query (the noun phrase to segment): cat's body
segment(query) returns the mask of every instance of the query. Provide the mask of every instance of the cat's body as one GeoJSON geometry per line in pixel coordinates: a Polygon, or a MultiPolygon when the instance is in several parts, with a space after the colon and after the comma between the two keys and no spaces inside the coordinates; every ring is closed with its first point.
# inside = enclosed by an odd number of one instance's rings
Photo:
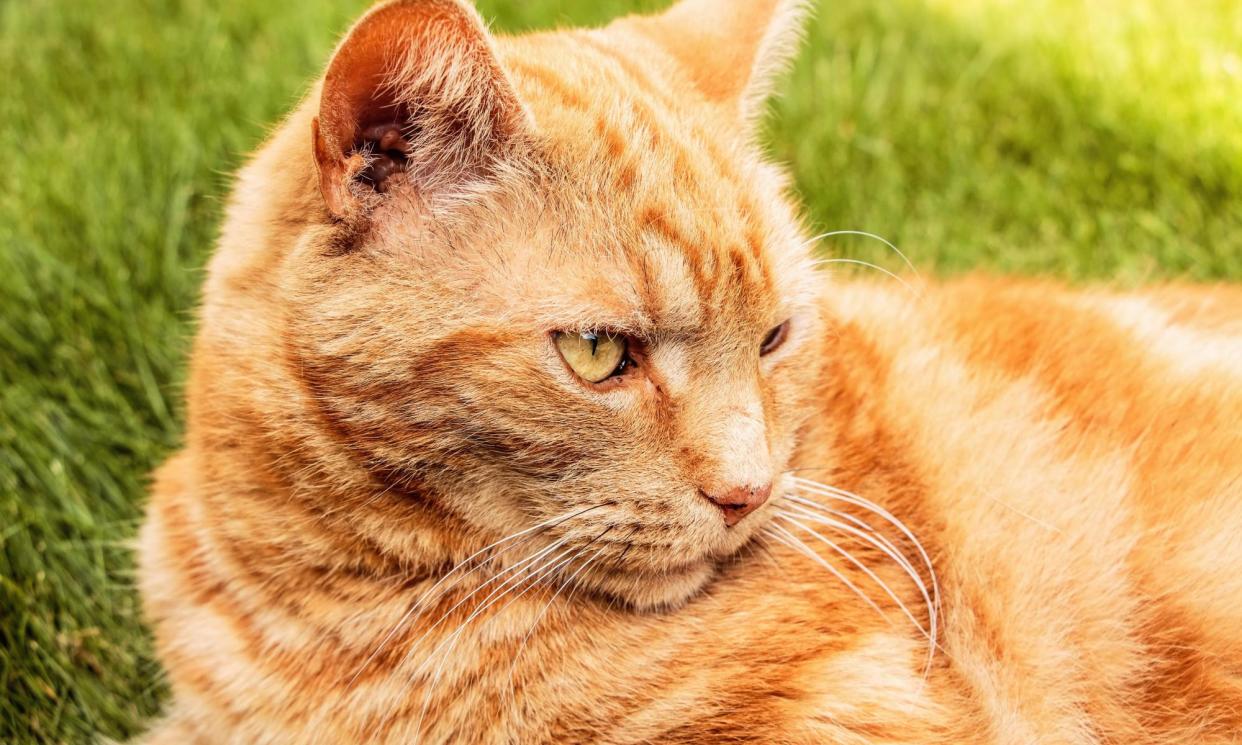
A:
{"type": "Polygon", "coordinates": [[[816,273],[775,171],[753,156],[744,133],[798,14],[780,3],[735,3],[735,21],[711,19],[697,0],[654,22],[497,41],[495,67],[471,12],[452,2],[425,0],[388,5],[360,24],[317,90],[243,172],[208,282],[190,382],[187,447],[159,472],[142,538],[142,590],[175,695],[152,743],[489,742],[1237,742],[1242,722],[1242,291],[1174,286],[1129,295],[983,278],[938,284],[838,283],[816,273]],[[367,54],[425,23],[425,45],[457,66],[407,58],[404,93],[422,91],[422,108],[402,108],[402,150],[378,167],[349,157],[355,140],[391,145],[367,54]],[[594,328],[632,335],[634,366],[597,386],[561,364],[547,333],[594,328]],[[753,496],[769,478],[773,496],[729,527],[707,497],[741,484],[753,496]],[[719,24],[725,37],[684,30],[687,19],[719,24]],[[926,634],[934,626],[939,648],[929,661],[926,634]],[[419,63],[437,71],[416,81],[408,73],[419,63]]]}

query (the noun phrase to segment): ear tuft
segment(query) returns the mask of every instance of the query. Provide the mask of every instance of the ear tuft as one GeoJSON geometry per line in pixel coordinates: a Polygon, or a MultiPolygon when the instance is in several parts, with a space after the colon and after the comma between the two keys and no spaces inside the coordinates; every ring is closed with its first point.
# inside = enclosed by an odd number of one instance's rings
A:
{"type": "Polygon", "coordinates": [[[400,176],[412,181],[417,189],[430,191],[481,173],[507,150],[526,126],[526,115],[493,52],[489,35],[475,10],[459,0],[393,0],[374,7],[355,24],[328,65],[321,92],[319,114],[312,126],[313,147],[323,198],[330,212],[338,218],[354,215],[370,201],[367,195],[386,192],[400,176]]]}
{"type": "Polygon", "coordinates": [[[776,82],[795,57],[811,7],[811,0],[681,0],[660,15],[627,19],[638,31],[660,44],[687,72],[700,92],[711,101],[733,108],[744,126],[751,127],[761,114],[776,82]]]}

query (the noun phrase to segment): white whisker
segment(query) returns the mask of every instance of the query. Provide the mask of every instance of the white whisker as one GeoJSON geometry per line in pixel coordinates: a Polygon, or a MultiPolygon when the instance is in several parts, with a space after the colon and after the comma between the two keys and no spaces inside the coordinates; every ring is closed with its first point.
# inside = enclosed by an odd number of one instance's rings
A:
{"type": "MultiPolygon", "coordinates": [[[[578,569],[561,582],[559,586],[537,616],[517,649],[510,667],[509,680],[510,702],[515,701],[515,685],[514,681],[517,664],[532,635],[558,596],[576,577],[590,566],[606,548],[601,547],[578,569]]],[[[573,589],[568,597],[572,600],[573,589]]],[[[574,590],[578,589],[575,585],[574,590]]]]}
{"type": "Polygon", "coordinates": [[[864,593],[848,578],[840,571],[789,531],[781,526],[773,525],[773,529],[783,538],[788,545],[819,564],[830,572],[885,620],[892,623],[888,616],[869,596],[864,593]]]}
{"type": "MultiPolygon", "coordinates": [[[[436,582],[419,596],[374,650],[353,673],[347,685],[352,686],[359,676],[383,650],[400,630],[423,605],[430,595],[461,568],[484,553],[516,538],[527,535],[527,539],[504,549],[497,556],[526,543],[533,537],[532,533],[553,526],[601,506],[596,505],[554,517],[504,537],[480,549],[455,565],[436,582]]],[[[483,567],[485,563],[480,563],[464,574],[458,577],[454,584],[458,583],[483,567]]]]}
{"type": "Polygon", "coordinates": [[[837,230],[823,233],[808,239],[802,246],[827,238],[844,235],[865,237],[878,241],[886,246],[898,255],[915,276],[920,275],[917,269],[907,256],[890,241],[878,235],[866,231],[856,230],[837,230]]]}
{"type": "Polygon", "coordinates": [[[901,565],[916,583],[925,588],[925,583],[909,561],[888,538],[865,522],[845,512],[831,509],[808,500],[787,494],[785,498],[793,504],[787,506],[807,518],[834,526],[863,540],[877,543],[876,547],[879,548],[901,565]],[[815,511],[803,506],[809,503],[815,505],[815,511]]]}
{"type": "MultiPolygon", "coordinates": [[[[917,551],[926,568],[931,585],[931,606],[934,612],[930,613],[929,624],[930,639],[928,671],[938,643],[938,625],[941,597],[938,580],[933,563],[922,544],[905,524],[881,506],[856,494],[794,475],[792,479],[801,489],[863,508],[883,519],[899,530],[917,551]]],[[[827,510],[824,506],[815,501],[790,495],[787,499],[817,510],[827,510]]]]}
{"type": "Polygon", "coordinates": [[[834,551],[843,556],[872,580],[895,603],[914,626],[925,637],[931,638],[928,632],[900,598],[894,593],[892,588],[865,564],[857,559],[848,551],[827,538],[810,526],[803,523],[791,513],[780,512],[776,515],[788,523],[796,525],[810,534],[834,551]]]}
{"type": "Polygon", "coordinates": [[[1050,532],[1058,534],[1063,533],[1060,529],[1025,512],[1000,499],[993,496],[989,495],[990,500],[1008,510],[1028,520],[1034,524],[1050,532]]]}
{"type": "Polygon", "coordinates": [[[812,262],[812,266],[817,266],[829,264],[847,264],[861,266],[870,268],[880,272],[895,280],[904,286],[904,288],[917,298],[921,296],[919,292],[905,280],[898,275],[884,268],[872,263],[857,259],[841,258],[818,259],[812,262]]]}
{"type": "MultiPolygon", "coordinates": [[[[891,541],[881,534],[873,530],[868,533],[857,531],[851,526],[824,515],[819,514],[793,503],[790,508],[798,511],[798,514],[806,519],[833,527],[852,535],[876,547],[897,563],[906,573],[919,589],[928,607],[930,617],[937,612],[930,598],[926,584],[913,566],[891,541]]],[[[837,511],[824,510],[830,514],[845,515],[837,511]]]]}
{"type": "Polygon", "coordinates": [[[775,568],[783,574],[786,574],[786,569],[777,559],[768,546],[762,539],[765,538],[772,540],[776,540],[767,527],[764,527],[750,544],[775,568]]]}
{"type": "MultiPolygon", "coordinates": [[[[533,562],[539,562],[544,557],[564,544],[570,539],[566,536],[486,580],[457,602],[443,614],[410,646],[398,667],[403,666],[418,647],[438,626],[456,610],[487,586],[506,575],[511,575],[508,579],[495,587],[480,603],[467,621],[489,606],[483,604],[507,587],[529,575],[527,567],[533,562]]],[[[443,641],[429,653],[428,660],[444,645],[443,641]]],[[[415,670],[414,674],[420,673],[426,663],[424,659],[424,663],[415,670]]]]}
{"type": "Polygon", "coordinates": [[[452,632],[435,647],[412,674],[416,676],[423,672],[432,661],[438,659],[429,683],[425,686],[424,699],[414,732],[419,734],[427,710],[429,706],[431,690],[437,686],[443,673],[444,665],[460,637],[470,623],[483,612],[515,591],[524,582],[530,583],[514,596],[505,607],[536,585],[538,581],[576,558],[582,553],[582,549],[576,549],[571,547],[529,572],[516,574],[503,584],[494,589],[468,617],[452,632]],[[562,562],[561,558],[569,554],[574,554],[562,562]],[[506,591],[502,588],[511,585],[506,591]]]}
{"type": "MultiPolygon", "coordinates": [[[[874,533],[876,532],[875,528],[865,521],[858,517],[847,512],[832,509],[819,504],[819,509],[824,513],[852,524],[862,530],[874,533]]],[[[801,501],[793,495],[787,495],[787,497],[794,501],[801,501]]],[[[805,507],[798,508],[805,510],[805,507]]]]}
{"type": "MultiPolygon", "coordinates": [[[[911,543],[919,553],[929,573],[935,596],[939,598],[938,585],[933,564],[921,543],[904,523],[878,504],[847,491],[795,476],[792,479],[801,487],[866,509],[887,521],[899,530],[911,543]]],[[[811,500],[801,499],[802,503],[808,506],[823,509],[822,505],[811,500]]]]}

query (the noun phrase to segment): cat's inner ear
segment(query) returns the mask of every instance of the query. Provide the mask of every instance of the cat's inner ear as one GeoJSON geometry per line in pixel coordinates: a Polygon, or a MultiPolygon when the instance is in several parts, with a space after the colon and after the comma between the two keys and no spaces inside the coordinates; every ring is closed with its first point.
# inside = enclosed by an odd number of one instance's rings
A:
{"type": "Polygon", "coordinates": [[[751,127],[758,119],[777,79],[795,56],[810,7],[810,0],[681,0],[661,14],[622,20],[663,47],[688,74],[701,94],[710,100],[733,110],[743,126],[751,127]]]}
{"type": "Polygon", "coordinates": [[[393,0],[375,7],[358,21],[340,45],[328,67],[321,90],[319,113],[313,124],[313,151],[326,208],[336,217],[346,217],[375,202],[374,195],[389,191],[397,179],[408,179],[418,191],[432,191],[484,176],[487,168],[502,159],[527,125],[527,117],[496,57],[484,24],[471,6],[458,0],[393,0]]]}

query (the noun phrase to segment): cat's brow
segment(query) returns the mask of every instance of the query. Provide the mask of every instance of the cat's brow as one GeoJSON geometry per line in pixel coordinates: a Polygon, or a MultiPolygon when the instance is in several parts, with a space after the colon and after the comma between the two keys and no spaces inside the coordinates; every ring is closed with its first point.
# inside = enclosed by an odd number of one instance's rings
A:
{"type": "Polygon", "coordinates": [[[554,323],[545,324],[550,328],[571,331],[596,331],[605,330],[625,334],[647,342],[683,342],[692,340],[703,335],[704,330],[701,326],[682,323],[663,323],[659,320],[642,317],[587,316],[584,320],[575,323],[558,325],[554,323]]]}

